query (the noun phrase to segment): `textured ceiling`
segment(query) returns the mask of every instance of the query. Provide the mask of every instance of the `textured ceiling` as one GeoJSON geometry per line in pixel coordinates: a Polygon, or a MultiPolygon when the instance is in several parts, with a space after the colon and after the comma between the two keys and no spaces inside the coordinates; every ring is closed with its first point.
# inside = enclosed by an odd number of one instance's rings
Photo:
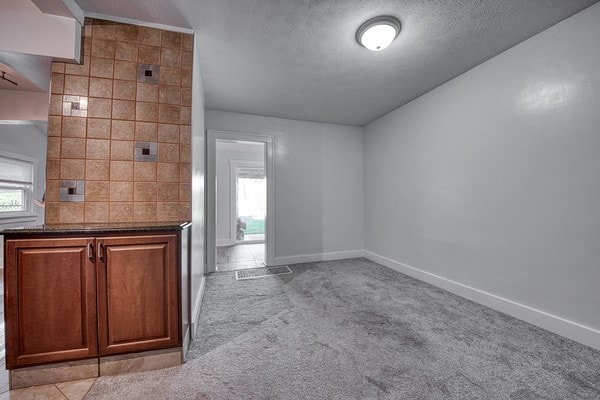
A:
{"type": "Polygon", "coordinates": [[[594,3],[599,0],[431,0],[425,1],[369,0],[75,0],[83,10],[89,12],[195,29],[200,41],[200,62],[206,90],[206,107],[212,109],[305,120],[362,126],[594,3]],[[356,44],[355,32],[364,21],[378,15],[394,15],[402,22],[402,31],[394,43],[383,52],[371,52],[356,44]]]}

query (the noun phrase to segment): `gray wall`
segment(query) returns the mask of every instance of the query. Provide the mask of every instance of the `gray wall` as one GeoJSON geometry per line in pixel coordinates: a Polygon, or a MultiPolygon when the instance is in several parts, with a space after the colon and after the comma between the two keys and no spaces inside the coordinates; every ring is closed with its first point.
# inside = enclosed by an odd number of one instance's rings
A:
{"type": "Polygon", "coordinates": [[[368,125],[365,129],[365,246],[368,251],[457,282],[598,330],[600,326],[600,128],[600,4],[596,4],[368,125]]]}
{"type": "Polygon", "coordinates": [[[193,331],[197,327],[195,318],[199,315],[205,270],[205,197],[205,143],[206,139],[205,126],[204,86],[201,73],[199,60],[200,54],[196,36],[194,46],[192,97],[192,222],[192,250],[191,303],[193,331]]]}
{"type": "Polygon", "coordinates": [[[275,262],[297,262],[317,258],[305,256],[336,253],[339,257],[349,256],[346,252],[363,250],[363,179],[362,168],[363,132],[362,128],[275,118],[206,110],[206,129],[273,135],[275,139],[274,154],[275,262]]]}

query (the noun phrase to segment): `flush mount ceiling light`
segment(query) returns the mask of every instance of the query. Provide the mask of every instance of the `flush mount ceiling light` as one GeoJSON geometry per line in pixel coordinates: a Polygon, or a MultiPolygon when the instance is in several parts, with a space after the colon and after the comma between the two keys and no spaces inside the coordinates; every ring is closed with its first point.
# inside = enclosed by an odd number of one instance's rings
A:
{"type": "Polygon", "coordinates": [[[399,20],[391,16],[380,16],[369,20],[360,26],[356,34],[356,38],[357,42],[366,48],[373,51],[379,51],[384,49],[389,46],[392,42],[399,34],[401,25],[399,20]]]}

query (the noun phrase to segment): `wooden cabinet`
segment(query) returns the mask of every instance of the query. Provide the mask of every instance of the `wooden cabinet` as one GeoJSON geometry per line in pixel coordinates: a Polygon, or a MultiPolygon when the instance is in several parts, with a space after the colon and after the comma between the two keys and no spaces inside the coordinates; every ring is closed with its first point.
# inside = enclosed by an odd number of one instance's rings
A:
{"type": "Polygon", "coordinates": [[[108,237],[97,240],[98,255],[98,338],[100,355],[107,355],[169,347],[177,345],[179,340],[178,291],[176,254],[176,238],[173,234],[136,237],[108,237]]]}
{"type": "Polygon", "coordinates": [[[53,362],[57,362],[165,348],[181,345],[177,240],[177,234],[157,233],[145,235],[65,238],[6,239],[5,293],[7,369],[53,362]]]}
{"type": "Polygon", "coordinates": [[[6,343],[7,368],[73,359],[88,358],[98,353],[96,326],[96,281],[95,266],[91,259],[91,244],[94,238],[73,238],[67,239],[10,240],[6,241],[5,295],[6,343]]]}

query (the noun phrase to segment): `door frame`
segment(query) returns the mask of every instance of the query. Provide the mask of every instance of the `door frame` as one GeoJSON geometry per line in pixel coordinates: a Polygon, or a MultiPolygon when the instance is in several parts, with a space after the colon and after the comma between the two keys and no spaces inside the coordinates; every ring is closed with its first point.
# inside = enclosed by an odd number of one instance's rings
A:
{"type": "Polygon", "coordinates": [[[207,210],[206,217],[207,237],[206,235],[207,249],[207,272],[214,272],[216,269],[216,143],[217,139],[257,142],[265,144],[265,173],[267,181],[267,209],[265,229],[265,253],[266,257],[265,261],[267,266],[274,265],[275,242],[274,231],[275,224],[274,219],[274,146],[275,137],[269,135],[213,130],[209,129],[207,132],[206,158],[207,162],[206,169],[207,210]]]}

